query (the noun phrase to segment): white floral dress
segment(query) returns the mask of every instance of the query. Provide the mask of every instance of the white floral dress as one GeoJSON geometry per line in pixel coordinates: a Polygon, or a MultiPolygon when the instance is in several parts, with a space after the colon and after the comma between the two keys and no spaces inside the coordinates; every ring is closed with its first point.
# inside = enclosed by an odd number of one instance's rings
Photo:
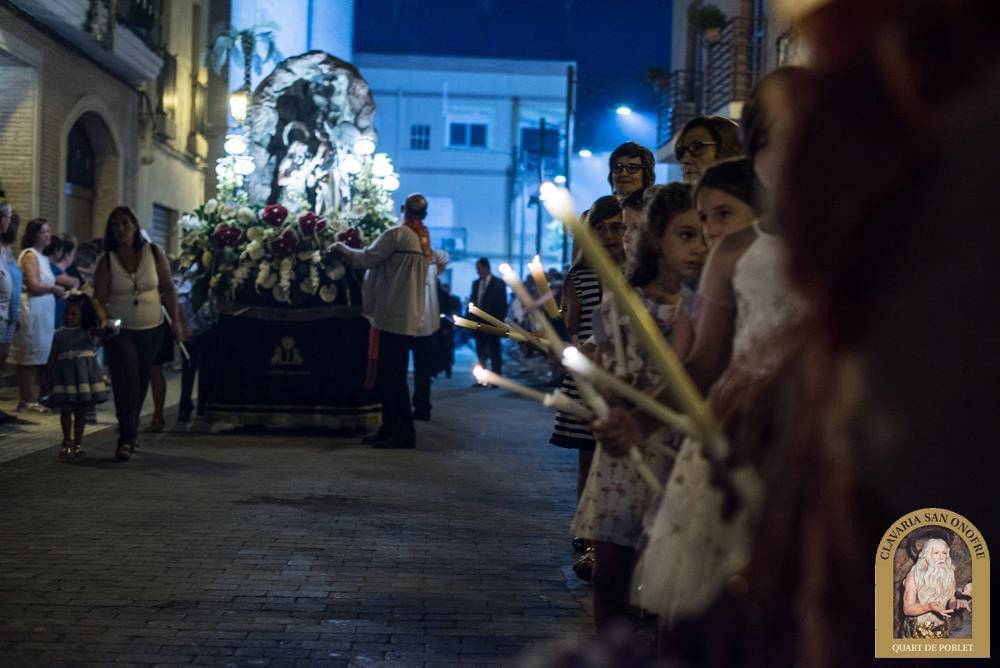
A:
{"type": "MultiPolygon", "coordinates": [[[[598,443],[587,480],[572,525],[572,532],[574,536],[635,548],[643,533],[643,519],[654,497],[652,492],[629,458],[614,458],[606,454],[598,443]]],[[[616,364],[611,315],[611,301],[605,300],[595,311],[593,321],[593,339],[599,353],[602,366],[635,387],[646,389],[659,383],[661,378],[629,329],[629,316],[620,316],[622,338],[625,351],[625,369],[616,364]]],[[[649,435],[645,443],[638,444],[645,463],[662,481],[673,462],[666,447],[672,436],[670,429],[664,428],[649,435]]],[[[688,317],[692,294],[685,289],[681,299],[681,306],[658,304],[644,297],[642,301],[663,334],[669,341],[677,315],[682,312],[688,317]]]]}
{"type": "MultiPolygon", "coordinates": [[[[721,592],[728,580],[746,566],[749,558],[750,537],[763,499],[763,485],[755,470],[748,465],[729,471],[742,502],[739,509],[729,521],[722,520],[723,492],[710,483],[710,467],[699,442],[686,437],[652,521],[632,578],[632,601],[643,608],[658,613],[666,623],[703,611],[721,592]]],[[[763,233],[757,228],[758,235],[737,262],[732,279],[737,309],[732,360],[728,368],[713,386],[708,400],[733,392],[743,393],[767,380],[781,361],[781,348],[771,344],[777,332],[797,318],[800,302],[789,289],[783,273],[784,245],[779,236],[763,233]]]]}

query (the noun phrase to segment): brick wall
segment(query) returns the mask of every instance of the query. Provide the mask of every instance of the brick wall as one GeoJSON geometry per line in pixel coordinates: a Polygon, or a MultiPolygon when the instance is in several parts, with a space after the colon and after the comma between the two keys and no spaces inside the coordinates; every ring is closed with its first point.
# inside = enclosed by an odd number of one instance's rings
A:
{"type": "MultiPolygon", "coordinates": [[[[35,178],[40,197],[37,211],[22,210],[22,219],[33,216],[42,216],[52,221],[54,229],[61,230],[60,204],[64,196],[65,172],[61,152],[65,147],[70,112],[81,100],[90,95],[100,98],[108,112],[103,121],[119,136],[124,170],[123,192],[109,193],[108,199],[135,206],[138,199],[136,175],[139,167],[138,150],[138,121],[140,105],[140,94],[124,82],[103,70],[89,60],[67,48],[48,33],[37,28],[5,8],[0,6],[0,23],[4,30],[41,52],[41,93],[39,101],[42,110],[40,128],[41,146],[35,178]]],[[[8,196],[20,199],[25,196],[8,187],[5,177],[4,186],[8,196]]],[[[98,188],[117,190],[117,183],[101,183],[98,188]]],[[[108,211],[95,211],[95,220],[103,220],[108,211]]],[[[0,133],[6,135],[8,131],[4,126],[0,133]]]]}
{"type": "Polygon", "coordinates": [[[1,66],[0,71],[3,93],[0,97],[0,155],[2,159],[0,166],[0,178],[7,198],[13,205],[15,210],[23,214],[31,212],[36,184],[33,176],[35,165],[35,123],[38,87],[36,69],[26,66],[1,66]]]}

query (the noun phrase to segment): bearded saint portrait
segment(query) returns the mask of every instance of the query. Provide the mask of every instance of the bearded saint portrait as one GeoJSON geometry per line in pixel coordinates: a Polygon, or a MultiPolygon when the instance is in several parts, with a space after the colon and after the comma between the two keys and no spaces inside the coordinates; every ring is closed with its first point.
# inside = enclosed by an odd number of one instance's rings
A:
{"type": "Polygon", "coordinates": [[[953,630],[953,616],[961,610],[971,611],[972,583],[966,584],[961,591],[957,591],[955,567],[948,542],[936,537],[926,539],[915,562],[905,577],[903,583],[901,638],[940,638],[957,637],[953,630]]]}

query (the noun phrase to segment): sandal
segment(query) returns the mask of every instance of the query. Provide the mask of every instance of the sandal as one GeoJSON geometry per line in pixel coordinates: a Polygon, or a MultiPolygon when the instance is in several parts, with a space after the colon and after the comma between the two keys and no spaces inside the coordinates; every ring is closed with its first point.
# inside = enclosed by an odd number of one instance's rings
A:
{"type": "Polygon", "coordinates": [[[68,458],[73,456],[73,446],[72,442],[68,440],[63,442],[59,454],[59,458],[68,458]]]}

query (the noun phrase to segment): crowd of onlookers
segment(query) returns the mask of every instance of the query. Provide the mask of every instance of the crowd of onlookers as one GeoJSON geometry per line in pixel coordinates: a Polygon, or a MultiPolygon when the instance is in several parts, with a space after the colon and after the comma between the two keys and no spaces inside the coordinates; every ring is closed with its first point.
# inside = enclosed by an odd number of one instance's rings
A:
{"type": "MultiPolygon", "coordinates": [[[[192,307],[188,288],[178,291],[167,255],[150,241],[129,207],[117,207],[109,217],[105,237],[81,244],[72,234],[53,235],[46,219],[29,220],[21,231],[18,215],[7,202],[0,205],[0,369],[8,363],[15,368],[19,395],[15,413],[60,413],[64,438],[61,456],[78,456],[85,424],[97,422],[96,404],[107,400],[112,386],[119,429],[118,460],[127,460],[136,447],[139,414],[148,388],[152,388],[154,414],[145,432],[163,432],[166,385],[163,368],[175,361],[175,344],[184,342],[190,350],[196,350],[198,333],[208,327],[192,307]]],[[[182,396],[177,419],[187,421],[194,407],[191,398],[198,356],[183,356],[182,396]]],[[[0,411],[0,423],[19,421],[17,416],[0,411]]]]}

